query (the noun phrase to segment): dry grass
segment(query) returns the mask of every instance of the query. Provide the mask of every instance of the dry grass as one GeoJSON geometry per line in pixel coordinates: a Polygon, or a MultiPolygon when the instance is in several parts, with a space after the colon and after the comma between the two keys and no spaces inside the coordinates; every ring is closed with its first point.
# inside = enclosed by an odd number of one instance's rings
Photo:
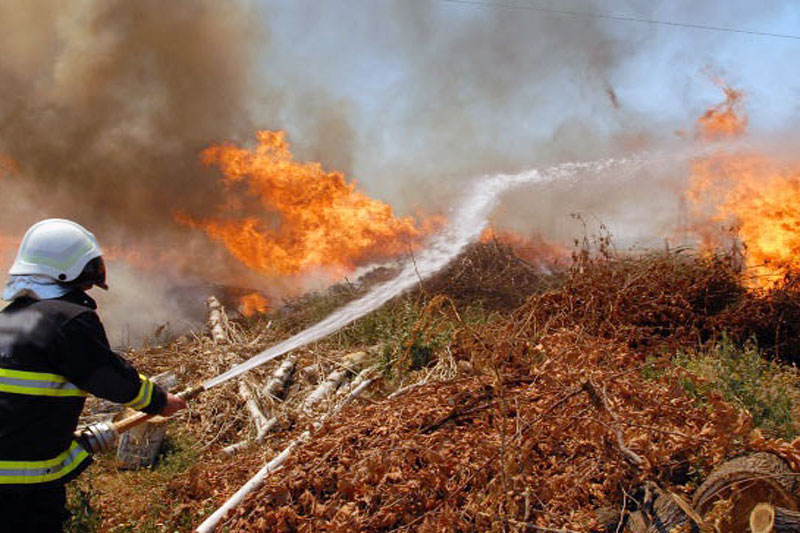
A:
{"type": "MultiPolygon", "coordinates": [[[[724,394],[725,366],[711,379],[706,366],[723,334],[734,351],[754,337],[767,353],[786,357],[800,340],[792,323],[800,301],[792,283],[765,295],[746,292],[724,257],[700,257],[683,252],[627,256],[578,254],[575,266],[559,274],[545,275],[516,260],[512,250],[495,242],[473,246],[443,274],[326,340],[298,351],[299,366],[335,360],[346,351],[380,344],[371,362],[384,370],[384,377],[364,400],[350,406],[322,427],[268,483],[224,522],[234,531],[411,531],[472,530],[524,531],[532,525],[585,531],[597,527],[596,510],[608,504],[636,508],[636,488],[647,479],[687,492],[707,469],[731,454],[751,449],[772,449],[800,461],[800,452],[782,440],[768,440],[782,431],[765,423],[741,398],[724,394]],[[387,394],[416,381],[426,383],[390,399],[387,394]],[[677,353],[703,354],[693,359],[670,360],[677,353]],[[622,445],[643,459],[635,465],[622,445]],[[754,420],[766,430],[766,439],[753,429],[754,420]]],[[[219,455],[219,449],[254,432],[232,382],[211,390],[170,427],[174,449],[155,470],[132,473],[118,472],[107,457],[82,483],[91,482],[90,503],[100,511],[101,531],[185,531],[195,526],[312,421],[298,404],[313,384],[297,380],[284,403],[261,402],[264,410],[283,417],[282,430],[231,459],[219,455]]],[[[308,295],[273,317],[231,325],[231,345],[219,346],[203,335],[130,354],[150,374],[171,368],[187,385],[213,376],[317,319],[365,287],[346,284],[329,293],[308,295]]],[[[248,373],[247,379],[261,384],[278,362],[248,373]]],[[[762,372],[751,385],[755,388],[777,374],[762,372]]]]}

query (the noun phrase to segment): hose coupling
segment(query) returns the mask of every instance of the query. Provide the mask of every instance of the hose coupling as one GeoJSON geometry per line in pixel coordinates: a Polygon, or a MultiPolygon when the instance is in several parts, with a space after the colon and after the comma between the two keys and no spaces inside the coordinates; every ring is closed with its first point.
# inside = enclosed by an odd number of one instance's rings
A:
{"type": "Polygon", "coordinates": [[[80,443],[86,450],[92,454],[102,453],[111,449],[116,442],[119,435],[117,430],[113,423],[100,422],[83,428],[79,433],[78,439],[80,443]]]}

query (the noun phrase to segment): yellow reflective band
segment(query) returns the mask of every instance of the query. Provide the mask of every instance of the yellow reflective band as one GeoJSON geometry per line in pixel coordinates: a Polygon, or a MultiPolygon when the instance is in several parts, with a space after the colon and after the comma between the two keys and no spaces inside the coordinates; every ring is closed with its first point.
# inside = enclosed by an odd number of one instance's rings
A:
{"type": "Polygon", "coordinates": [[[5,377],[43,381],[49,381],[57,383],[63,383],[69,381],[64,377],[56,374],[35,372],[31,371],[12,370],[10,369],[0,368],[0,377],[5,377]]]}
{"type": "Polygon", "coordinates": [[[123,404],[135,410],[140,410],[145,408],[151,403],[153,388],[153,383],[145,376],[140,374],[141,386],[138,395],[132,400],[123,404]]]}
{"type": "Polygon", "coordinates": [[[0,484],[27,484],[42,483],[62,478],[80,466],[89,456],[88,452],[81,447],[77,442],[73,442],[68,449],[52,459],[37,461],[0,461],[0,484]]]}
{"type": "Polygon", "coordinates": [[[6,369],[0,368],[0,392],[39,396],[64,397],[84,397],[88,394],[68,381],[66,377],[55,374],[6,369]]]}

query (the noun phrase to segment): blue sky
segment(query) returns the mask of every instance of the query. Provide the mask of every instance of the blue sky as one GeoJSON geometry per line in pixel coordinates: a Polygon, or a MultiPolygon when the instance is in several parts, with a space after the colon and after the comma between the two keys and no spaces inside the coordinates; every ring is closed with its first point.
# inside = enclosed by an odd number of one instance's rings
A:
{"type": "MultiPolygon", "coordinates": [[[[271,32],[270,52],[261,56],[262,69],[272,82],[287,86],[320,85],[349,103],[368,121],[370,115],[384,111],[399,85],[415,78],[419,63],[398,45],[403,37],[431,31],[456,39],[459,32],[468,32],[482,22],[501,33],[509,19],[530,23],[532,31],[544,31],[551,22],[559,25],[558,31],[571,32],[589,48],[596,43],[581,34],[587,19],[533,11],[422,0],[387,0],[267,1],[258,4],[271,32]],[[412,19],[392,20],[397,4],[427,5],[419,10],[430,17],[424,24],[412,19]]],[[[708,67],[747,93],[747,103],[754,125],[765,128],[782,127],[798,118],[800,111],[797,97],[800,85],[796,67],[800,41],[787,39],[610,20],[597,20],[595,30],[620,47],[617,56],[605,73],[625,108],[663,120],[685,120],[719,99],[719,93],[703,73],[708,67]]],[[[791,1],[774,2],[577,2],[573,1],[545,2],[510,0],[504,4],[546,6],[571,10],[800,35],[800,3],[791,1]]],[[[562,89],[581,84],[574,78],[559,85],[562,89]]],[[[545,116],[542,130],[558,119],[545,116]]],[[[565,73],[581,76],[580,67],[572,72],[566,64],[565,73]]]]}

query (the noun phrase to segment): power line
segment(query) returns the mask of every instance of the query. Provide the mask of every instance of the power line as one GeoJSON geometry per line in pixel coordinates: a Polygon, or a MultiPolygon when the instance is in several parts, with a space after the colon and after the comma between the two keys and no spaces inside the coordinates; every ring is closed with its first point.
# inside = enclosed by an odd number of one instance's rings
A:
{"type": "Polygon", "coordinates": [[[721,32],[736,33],[765,37],[800,40],[800,35],[773,33],[710,25],[685,23],[663,20],[606,14],[558,9],[532,5],[511,4],[499,2],[472,0],[439,0],[446,3],[467,5],[481,7],[493,7],[507,9],[526,10],[577,17],[602,19],[609,20],[650,24],[721,32]]]}

